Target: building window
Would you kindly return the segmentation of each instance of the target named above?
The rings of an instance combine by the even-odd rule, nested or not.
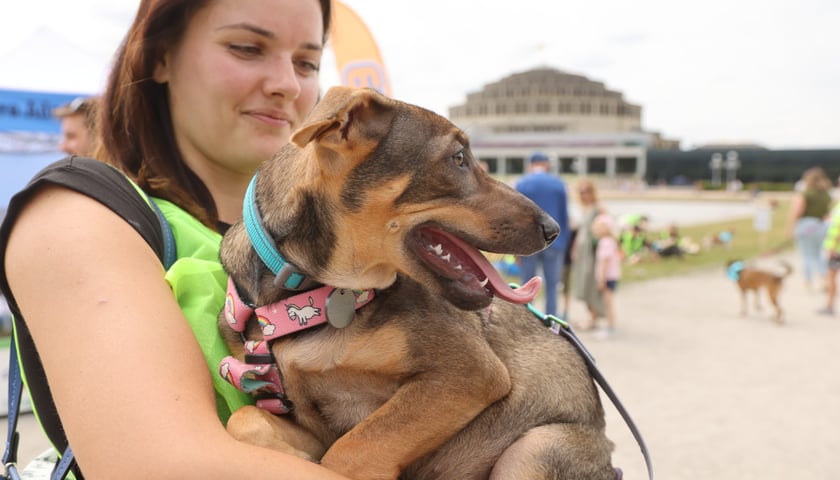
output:
[[[498,162],[497,158],[491,157],[481,157],[480,162],[486,163],[488,169],[488,173],[494,174],[498,173]]]
[[[580,113],[583,114],[591,114],[592,106],[589,102],[584,102],[580,104]]]
[[[495,113],[498,114],[506,114],[507,112],[507,107],[505,104],[501,103],[496,105]]]
[[[536,105],[536,109],[537,113],[550,113],[550,105],[546,102],[540,102]]]
[[[631,174],[636,172],[636,167],[638,159],[634,157],[616,157],[616,174]]]
[[[524,174],[524,159],[520,157],[511,157],[507,158],[506,167],[507,165],[506,173],[511,174]]]
[[[563,174],[566,173],[574,173],[573,167],[575,159],[574,157],[562,157],[558,159],[559,173]]]
[[[589,157],[587,160],[587,169],[588,173],[593,174],[606,174],[606,157]]]

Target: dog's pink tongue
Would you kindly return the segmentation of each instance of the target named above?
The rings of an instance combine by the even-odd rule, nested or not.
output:
[[[487,277],[490,281],[488,284],[495,295],[511,303],[520,304],[524,304],[532,302],[536,297],[541,289],[542,279],[539,277],[533,277],[526,283],[515,290],[511,288],[497,275]]]
[[[473,248],[464,248],[465,253],[467,253],[472,261],[482,272],[488,281],[485,287],[491,291],[498,297],[511,303],[520,304],[524,304],[532,302],[541,289],[542,279],[538,277],[534,277],[517,289],[510,288],[507,283],[501,277],[497,271],[482,253]]]

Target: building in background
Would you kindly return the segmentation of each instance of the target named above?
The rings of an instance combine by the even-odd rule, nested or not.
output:
[[[642,128],[642,107],[626,101],[622,93],[608,89],[602,83],[547,67],[514,74],[487,85],[480,91],[468,94],[465,104],[450,107],[449,119],[469,134],[474,155],[488,164],[491,172],[502,175],[524,173],[524,158],[537,149],[549,155],[553,171],[560,173],[595,174],[642,179],[646,176],[647,149],[679,149],[679,141],[662,139],[656,132],[645,132]]]

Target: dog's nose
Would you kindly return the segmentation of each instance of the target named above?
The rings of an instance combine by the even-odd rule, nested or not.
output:
[[[558,236],[560,231],[560,227],[551,217],[546,214],[543,214],[540,220],[540,225],[542,229],[543,236],[547,244],[549,244],[555,240]]]

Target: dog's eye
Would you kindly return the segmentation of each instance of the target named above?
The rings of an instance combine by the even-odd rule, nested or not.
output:
[[[466,159],[465,154],[463,150],[462,150],[457,153],[451,157],[454,163],[457,167],[460,167],[464,165]]]

